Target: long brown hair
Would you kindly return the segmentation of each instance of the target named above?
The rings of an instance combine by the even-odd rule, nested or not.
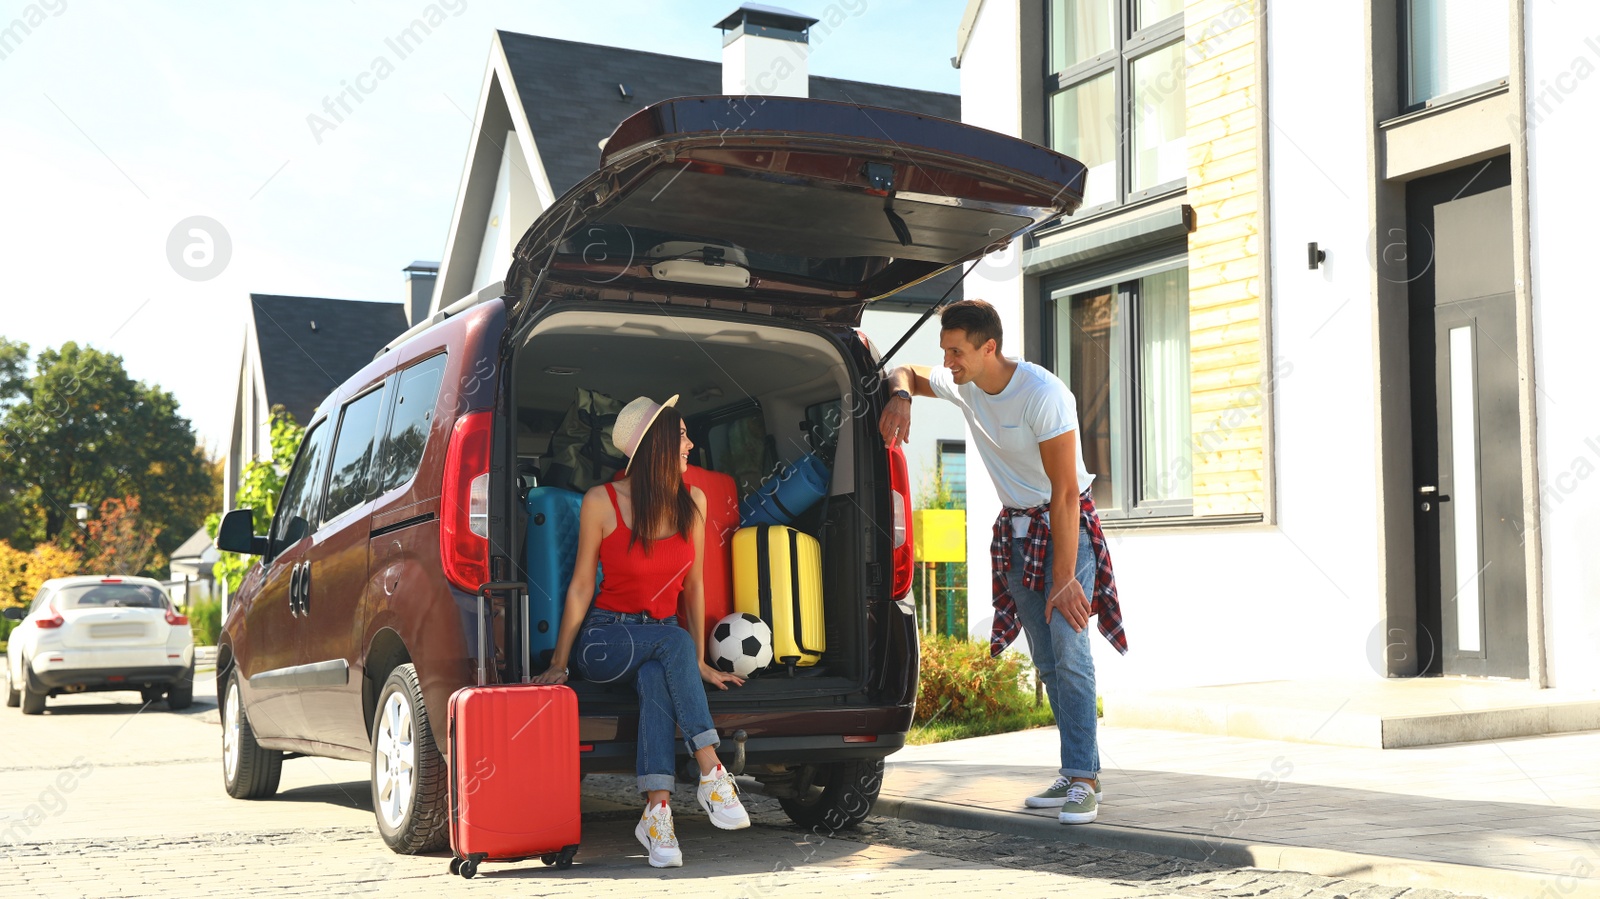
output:
[[[647,555],[654,543],[652,536],[670,523],[673,531],[687,539],[697,511],[691,496],[682,479],[680,454],[682,417],[673,407],[664,408],[647,430],[635,452],[630,472],[631,490],[634,523],[630,543],[642,545]]]

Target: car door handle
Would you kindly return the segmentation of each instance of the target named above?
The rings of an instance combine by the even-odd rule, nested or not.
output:
[[[303,563],[297,563],[292,567],[289,585],[289,594],[288,598],[291,616],[299,617],[299,602],[300,584],[303,567]]]
[[[311,568],[311,562],[305,561],[303,567],[300,584],[300,615],[309,616],[309,608]]]

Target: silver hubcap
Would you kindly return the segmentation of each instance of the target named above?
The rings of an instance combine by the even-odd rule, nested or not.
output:
[[[413,798],[415,760],[416,756],[413,734],[412,710],[404,692],[397,691],[390,694],[381,712],[375,749],[374,773],[377,809],[389,829],[398,829],[409,811]]]
[[[239,698],[237,684],[230,683],[226,700],[223,724],[223,740],[225,776],[230,784],[234,781],[238,769],[240,748]]]

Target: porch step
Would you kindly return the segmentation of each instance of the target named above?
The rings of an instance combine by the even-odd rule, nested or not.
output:
[[[1593,730],[1600,730],[1600,692],[1536,689],[1525,683],[1431,677],[1399,679],[1277,681],[1112,694],[1104,700],[1105,724],[1115,726],[1370,748],[1400,748]]]

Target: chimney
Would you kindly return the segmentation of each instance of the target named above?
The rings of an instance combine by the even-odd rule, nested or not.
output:
[[[809,46],[809,28],[819,20],[787,10],[762,4],[746,3],[715,26],[723,31],[723,94],[806,98],[809,94],[808,58]]]
[[[428,316],[432,296],[439,266],[438,262],[415,261],[404,269],[405,279],[404,297],[408,326],[416,324]]]

